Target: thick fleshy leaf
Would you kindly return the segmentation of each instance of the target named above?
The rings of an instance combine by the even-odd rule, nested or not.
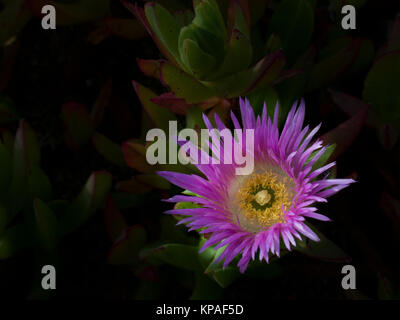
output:
[[[32,167],[28,174],[28,186],[29,194],[31,198],[30,199],[34,197],[38,197],[46,201],[51,200],[52,196],[52,186],[50,180],[40,167],[36,166],[32,166]]]
[[[284,67],[286,63],[286,58],[282,50],[277,51],[267,56],[254,66],[251,70],[250,75],[252,80],[250,84],[247,88],[245,93],[251,93],[255,91],[266,87],[272,82],[277,79]]]
[[[151,249],[147,249],[141,252],[141,256],[144,257],[161,261],[161,262],[169,264],[175,267],[193,271],[201,271],[201,266],[198,257],[198,248],[195,246],[180,244],[167,244]]]
[[[368,106],[364,101],[360,99],[338,91],[330,90],[331,97],[334,103],[344,112],[350,117],[352,117],[357,113]],[[370,108],[369,110],[365,124],[372,127],[376,127],[377,125],[376,115],[374,113]]]
[[[99,19],[105,16],[110,11],[110,0],[99,0],[95,1],[91,0],[65,1],[64,2],[51,0],[27,0],[28,5],[32,13],[37,17],[42,18],[41,10],[44,5],[52,5],[56,8],[57,18],[57,25],[59,26],[72,25],[88,21],[91,21]]]
[[[111,188],[112,177],[107,171],[99,171],[91,174],[84,187],[80,193],[69,206],[65,215],[61,217],[60,226],[63,234],[69,233],[79,227],[85,222],[98,210],[102,207]]]
[[[329,56],[316,63],[312,69],[309,78],[307,86],[307,90],[311,91],[322,87],[337,79],[342,73],[349,69],[349,68],[355,60],[359,52],[362,43],[361,39],[353,39],[348,46]]]
[[[161,241],[177,243],[183,244],[194,245],[197,243],[197,240],[189,235],[186,228],[183,226],[177,226],[175,218],[169,215],[165,215],[160,218],[161,231],[160,232],[160,239]]]
[[[107,260],[109,264],[116,265],[125,265],[132,266],[136,265],[139,261],[139,251],[144,245],[146,241],[146,231],[143,226],[139,225],[135,225],[124,229],[122,237],[117,240],[109,251]]]
[[[24,224],[16,224],[3,232],[0,237],[0,260],[6,259],[12,256],[32,242],[32,240],[30,237]]]
[[[189,128],[196,129],[194,128],[201,129],[205,129],[206,127],[205,125],[202,117],[203,111],[200,107],[196,106],[192,106],[187,110],[186,115],[186,127]]]
[[[199,82],[194,78],[188,74],[167,62],[163,62],[161,65],[161,80],[163,84],[170,87],[175,96],[185,99],[188,103],[196,103],[201,102],[210,98],[214,96],[215,92],[211,89],[205,86]]]
[[[243,70],[249,67],[252,57],[252,47],[250,39],[240,31],[236,29],[234,29],[228,44],[227,52],[223,61],[219,67],[216,72],[210,75],[210,80],[220,78]]]
[[[334,152],[330,158],[331,161],[335,160],[340,155],[353,143],[359,134],[365,122],[368,112],[369,106],[367,105],[357,113],[353,117],[346,121],[341,124],[334,129],[323,135],[321,138],[326,144],[337,144]]]
[[[271,20],[270,27],[270,32],[272,33],[276,32],[279,36],[282,42],[285,53],[288,59],[289,63],[293,63],[297,57],[301,55],[307,48],[313,32],[314,22],[314,11],[308,0],[284,0],[278,6]]]
[[[398,91],[397,81],[400,77],[400,51],[396,51],[387,54],[379,58],[375,63],[369,72],[365,81],[365,85],[363,93],[363,99],[370,104],[372,109],[377,115],[382,122],[392,123],[398,127],[400,127],[400,95]]]
[[[13,171],[12,179],[8,195],[6,200],[12,217],[14,217],[24,206],[31,188],[29,185],[28,178],[35,168],[39,167],[40,161],[40,148],[35,134],[29,125],[25,120],[21,120],[15,137],[13,153]]]
[[[325,261],[343,263],[350,262],[351,258],[340,248],[312,226],[307,222],[308,227],[309,227],[315,232],[321,241],[316,242],[308,239],[307,238],[303,241],[299,241],[295,249],[295,250],[313,258],[319,259]]]
[[[336,144],[332,144],[328,146],[325,151],[318,159],[314,164],[312,167],[312,171],[314,171],[325,165],[331,158],[332,155],[336,148]],[[313,158],[318,152],[318,150],[312,153],[309,159],[307,162]]]
[[[201,49],[196,42],[190,39],[185,39],[180,50],[181,57],[185,64],[191,72],[194,77],[198,79],[205,79],[210,72],[215,68],[216,62],[215,58]]]
[[[157,34],[152,28],[146,16],[145,11],[144,9],[138,6],[128,2],[127,0],[121,0],[124,6],[136,16],[136,17],[144,26],[153,39],[153,40],[159,49],[162,54],[170,61],[174,64],[177,65],[181,65],[180,61],[176,60],[175,56],[171,53],[168,47],[164,45],[164,43],[159,39]]]
[[[200,272],[196,272],[195,277],[195,284],[194,289],[190,298],[190,300],[215,300],[220,299],[222,294],[222,290],[220,286],[214,281],[209,277],[205,275]]]
[[[239,270],[235,267],[228,267],[223,270],[223,261],[216,263],[215,262],[220,255],[224,251],[225,247],[216,250],[211,247],[205,250],[199,255],[201,263],[205,269],[204,273],[209,275],[211,277],[223,288],[227,287],[240,276]],[[199,249],[204,244],[205,240],[203,237],[199,243]],[[235,264],[234,260],[231,264]]]
[[[184,99],[176,97],[172,92],[167,92],[169,93],[164,93],[157,97],[151,99],[152,102],[158,105],[163,108],[165,108],[169,110],[175,114],[185,115],[188,108],[190,108],[191,104],[188,104]]]
[[[36,229],[40,244],[45,250],[49,252],[54,250],[57,245],[59,235],[58,230],[58,224],[57,219],[54,213],[47,204],[38,198],[35,198],[33,206],[35,214]]]
[[[133,141],[128,141],[123,144],[122,149],[124,156],[126,162],[128,166],[140,172],[146,173],[150,173],[154,172],[157,168],[157,166],[153,166],[148,163],[146,159],[146,148],[142,145]]]
[[[178,46],[178,38],[180,30],[180,26],[171,13],[166,9],[157,3],[151,3],[146,3],[144,10],[145,15],[148,23],[151,28],[153,33],[179,64],[179,60],[180,61],[179,57]]]
[[[267,88],[259,90],[256,91],[248,95],[247,96],[252,107],[256,115],[260,115],[261,116],[263,109],[264,103],[266,104],[267,108],[268,115],[272,118],[274,109],[278,101],[278,96],[275,90],[271,87],[267,87]],[[284,117],[279,117],[282,118]],[[285,119],[281,120],[282,121]]]
[[[62,107],[62,115],[64,123],[66,130],[66,141],[70,148],[75,149],[80,147],[88,142],[93,134],[94,126],[93,122],[85,106],[85,105],[73,102],[66,102]]]
[[[280,50],[269,55],[260,60],[257,64],[250,68],[227,77],[213,81],[203,82],[209,87],[215,88],[219,97],[228,98],[234,98],[241,95],[248,94],[255,90],[267,87],[270,83],[278,77],[284,67],[286,60],[282,51]]]
[[[18,118],[18,114],[12,102],[8,99],[2,96],[0,96],[0,124],[6,124],[17,120]]]
[[[204,0],[198,1],[194,0],[195,17],[192,23],[198,27],[216,35],[219,39],[225,40],[227,36],[225,24],[216,0]]]
[[[250,39],[250,26],[249,5],[248,1],[238,0],[230,1],[228,11],[228,30],[230,31],[237,30]]]
[[[99,153],[106,159],[110,162],[119,166],[123,167],[127,166],[125,161],[123,152],[121,147],[117,144],[108,138],[101,134],[97,132],[93,133],[92,141],[94,146]]]
[[[137,63],[142,73],[149,77],[160,79],[160,62],[157,60],[145,59],[141,59],[137,58]]]
[[[155,104],[151,100],[157,96],[156,94],[149,89],[134,81],[132,81],[133,86],[136,92],[143,107],[144,108],[156,127],[161,129],[168,133],[169,121],[177,120],[176,116],[170,111]]]

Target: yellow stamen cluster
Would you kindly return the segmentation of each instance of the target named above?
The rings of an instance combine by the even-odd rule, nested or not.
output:
[[[282,204],[286,211],[290,208],[294,193],[293,191],[294,183],[282,170],[271,170],[266,169],[259,170],[251,175],[237,182],[234,191],[231,195],[233,200],[239,222],[246,230],[253,232],[257,232],[263,229],[266,229],[277,223],[285,223],[284,213],[282,209]]]

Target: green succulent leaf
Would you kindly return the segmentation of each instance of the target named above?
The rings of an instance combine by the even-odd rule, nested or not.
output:
[[[111,175],[105,171],[99,171],[91,174],[84,187],[80,193],[69,206],[66,211],[66,213],[62,218],[60,222],[60,226],[62,229],[62,234],[68,233],[79,227],[91,217],[96,211],[102,207],[111,188]]]
[[[397,83],[400,76],[400,51],[396,51],[387,54],[379,58],[375,63],[369,72],[365,81],[363,96],[364,101],[370,104],[372,109],[377,115],[381,122],[386,123],[391,123],[400,128],[400,96]]]
[[[58,228],[58,222],[56,217],[54,213],[48,205],[38,198],[35,198],[33,207],[34,207],[35,218],[38,237],[40,242],[42,246],[45,250],[49,252],[53,251],[56,247],[58,242],[59,237]]]
[[[221,298],[222,292],[222,288],[214,281],[209,277],[205,275],[200,272],[196,272],[195,277],[195,284],[194,289],[190,298],[190,300],[216,300]]]
[[[308,226],[316,233],[320,240],[321,241],[316,242],[308,239],[299,242],[295,249],[295,250],[300,252],[308,256],[325,261],[334,262],[339,262],[341,263],[350,262],[351,258],[340,248],[326,237],[314,227],[307,223]]]
[[[270,24],[270,32],[272,33],[276,32],[280,37],[286,55],[290,64],[306,50],[310,41],[313,32],[314,22],[314,11],[308,0],[284,0],[279,5],[273,15]]]
[[[29,193],[31,198],[38,197],[46,201],[51,200],[52,196],[52,186],[50,181],[48,177],[39,166],[33,166],[30,171],[28,175],[28,187]]]
[[[166,9],[160,5],[156,3],[147,3],[145,6],[144,11],[148,22],[150,26],[155,35],[158,39],[169,52],[173,56],[177,63],[180,63],[180,60],[178,48],[178,38],[180,30],[180,26],[172,14]]]
[[[236,266],[232,267],[228,266],[227,268],[223,269],[223,261],[216,263],[217,258],[222,254],[226,247],[219,248],[218,251],[211,247],[209,247],[200,254],[200,260],[204,269],[205,267],[204,273],[208,275],[217,282],[220,287],[225,288],[227,287],[240,276],[239,270]],[[201,238],[199,244],[200,249],[206,240],[203,238]],[[235,260],[230,263],[233,264]]]
[[[310,73],[308,82],[306,90],[311,91],[322,87],[337,79],[339,76],[350,68],[358,54],[362,43],[362,39],[355,39],[350,42],[350,44],[332,55],[330,55],[315,64]]]
[[[194,77],[199,79],[203,79],[216,67],[216,62],[215,58],[205,52],[200,48],[196,42],[190,39],[185,39],[181,48],[180,48],[182,60],[183,60],[185,64],[191,72]]]
[[[250,39],[250,28],[248,18],[249,17],[246,17],[245,9],[240,5],[247,5],[243,2],[239,5],[239,1],[235,0],[230,2],[230,6],[229,11],[230,16],[228,18],[228,23],[232,25],[231,26],[232,30],[237,30],[243,34],[246,38]]]
[[[234,29],[228,44],[226,55],[223,61],[220,66],[215,73],[210,75],[210,80],[221,78],[241,71],[249,67],[252,59],[252,55],[253,51],[251,42],[249,38],[237,29]]]
[[[124,155],[124,159],[128,166],[140,172],[147,173],[153,173],[157,168],[157,166],[153,166],[148,163],[146,159],[146,147],[134,141],[128,141],[123,144],[122,148]]]
[[[195,129],[196,128],[201,129],[205,129],[206,127],[203,120],[202,116],[203,112],[202,108],[198,106],[192,106],[187,110],[186,115],[186,127],[189,128]]]
[[[164,62],[161,66],[161,79],[164,84],[170,87],[173,93],[178,97],[185,99],[189,103],[198,103],[208,99],[214,96],[214,90],[205,86],[188,74],[181,70],[180,70],[167,62]]]
[[[28,181],[29,174],[33,173],[34,168],[39,167],[40,161],[40,148],[35,134],[29,125],[25,120],[21,120],[15,137],[13,153],[13,167],[11,184],[8,193],[7,200],[7,205],[10,209],[11,217],[14,217],[24,206],[29,194],[29,185]]]
[[[193,271],[201,271],[201,266],[198,257],[198,250],[197,246],[188,245],[184,244],[166,244],[152,249],[146,249],[142,251],[141,256],[161,261],[162,262],[180,268]]]
[[[126,167],[126,163],[125,161],[123,152],[120,146],[108,138],[101,134],[97,132],[95,132],[92,138],[93,145],[100,154],[111,163],[112,163],[121,167]]]
[[[331,157],[336,147],[336,144],[332,144],[327,147],[325,151],[320,157],[314,164],[312,167],[312,171],[314,171],[319,168],[326,164]],[[319,151],[314,151],[311,155],[307,161],[307,162],[313,159],[314,157],[318,152]]]
[[[227,98],[234,98],[244,94],[248,94],[259,89],[267,87],[272,81],[278,77],[285,64],[285,57],[282,51],[279,51],[265,57],[252,67],[245,70],[224,78],[212,81],[203,82],[207,87],[211,87],[217,89],[217,96]]]
[[[247,96],[252,107],[256,115],[262,115],[264,104],[265,103],[266,104],[268,116],[273,117],[273,114],[277,103],[279,99],[279,98],[275,90],[271,87],[267,87],[267,88],[255,91],[248,95]],[[279,117],[282,118],[284,117]]]
[[[168,132],[169,125],[169,121],[176,121],[177,119],[175,115],[167,109],[159,106],[152,102],[151,100],[157,96],[156,94],[149,89],[134,81],[132,81],[133,86],[136,92],[143,107],[149,116],[156,127],[161,129],[165,132]]]
[[[160,68],[160,63],[158,60],[144,59],[137,59],[137,62],[140,69],[143,74],[149,77],[152,77],[158,79],[160,78],[159,70]]]
[[[139,251],[144,245],[146,241],[146,231],[143,226],[139,225],[135,225],[124,229],[123,234],[114,244],[110,250],[108,254],[108,263],[115,265],[122,265],[135,266],[139,261]]]
[[[224,42],[227,38],[227,33],[224,21],[218,6],[217,2],[214,0],[203,0],[199,1],[195,1],[195,16],[192,23],[196,26],[202,29],[206,30],[210,33],[213,34]]]

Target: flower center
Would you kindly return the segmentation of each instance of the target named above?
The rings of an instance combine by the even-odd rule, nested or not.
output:
[[[261,190],[254,196],[254,200],[261,206],[264,206],[266,204],[271,200],[271,196],[267,190]]]
[[[235,181],[230,189],[230,210],[236,217],[235,221],[246,230],[256,233],[262,230],[267,229],[277,223],[285,223],[285,215],[283,209],[286,211],[290,208],[295,192],[295,185],[292,179],[280,168],[275,167],[255,170],[251,175],[239,178]]]

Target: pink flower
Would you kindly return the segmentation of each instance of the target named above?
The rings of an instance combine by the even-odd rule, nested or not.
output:
[[[186,223],[190,230],[200,230],[200,234],[211,234],[200,251],[212,246],[216,249],[226,246],[216,262],[224,260],[224,268],[237,256],[241,255],[238,265],[241,272],[245,271],[250,260],[255,259],[257,253],[259,259],[268,262],[270,253],[280,256],[281,238],[287,250],[296,245],[295,238],[302,240],[302,235],[315,241],[319,241],[318,237],[305,223],[306,217],[329,222],[329,217],[317,213],[316,202],[327,202],[327,198],[355,181],[351,179],[329,179],[327,171],[336,164],[333,162],[314,170],[313,166],[326,150],[320,140],[312,141],[320,126],[310,130],[308,126],[303,128],[305,109],[303,100],[298,107],[294,104],[287,117],[286,122],[280,134],[278,127],[278,105],[275,109],[273,120],[268,116],[265,104],[262,116],[255,117],[252,107],[247,100],[240,100],[243,129],[254,129],[254,169],[251,174],[244,176],[234,174],[237,164],[196,164],[197,168],[203,173],[204,177],[165,171],[158,173],[175,185],[192,192],[199,196],[177,195],[166,201],[173,202],[191,202],[201,205],[201,208],[169,210],[165,213],[187,216],[178,223]],[[231,116],[235,129],[241,129],[239,122],[232,112]],[[226,128],[216,115],[216,122],[219,130]],[[206,116],[204,120],[209,130],[213,127]]]

